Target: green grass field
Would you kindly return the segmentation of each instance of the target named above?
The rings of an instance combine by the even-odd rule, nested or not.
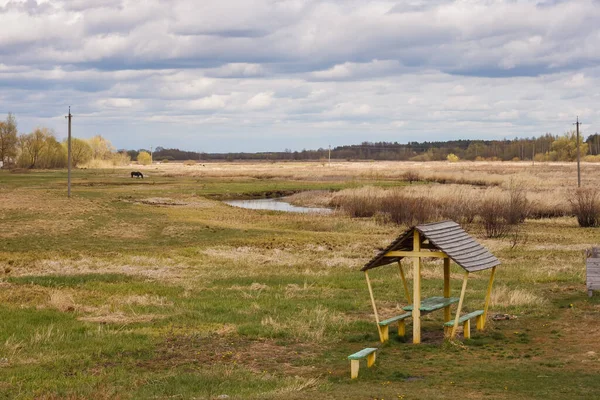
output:
[[[231,176],[178,176],[158,172],[143,180],[128,178],[129,170],[75,170],[72,199],[66,199],[66,171],[15,173],[0,170],[0,399],[84,399],[213,399],[225,394],[231,399],[585,399],[600,398],[600,294],[587,298],[584,249],[600,243],[600,229],[578,227],[575,218],[527,220],[523,226],[527,240],[512,248],[510,240],[486,240],[476,225],[466,228],[501,260],[490,312],[515,315],[516,319],[489,322],[484,332],[474,331],[471,340],[444,341],[441,311],[423,317],[423,345],[393,339],[380,346],[361,266],[406,228],[378,222],[374,219],[351,219],[342,215],[309,215],[247,210],[227,206],[218,200],[317,189],[334,190],[365,185],[395,186],[405,184],[385,177],[320,179],[317,175],[302,178]],[[404,302],[397,267],[372,270],[371,277],[381,313],[388,318]],[[366,347],[381,347],[374,367],[368,370],[363,362],[358,380],[350,380],[348,355]],[[471,277],[465,302],[466,311],[482,308],[489,271]],[[430,262],[423,267],[424,296],[442,295],[442,264]],[[460,292],[462,270],[453,264],[452,295]]]

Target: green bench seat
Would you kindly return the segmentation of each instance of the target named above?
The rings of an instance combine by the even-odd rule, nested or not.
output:
[[[379,322],[381,332],[381,336],[382,342],[389,340],[389,325],[393,324],[394,322],[398,322],[398,336],[405,337],[405,324],[404,320],[412,316],[412,312],[408,312],[403,314],[402,314]]]
[[[482,310],[477,310],[459,317],[458,322],[459,324],[463,323],[463,335],[465,339],[469,339],[471,335],[470,334],[470,320],[477,317],[477,325],[478,329],[484,325],[480,322],[483,317],[484,311]],[[451,320],[444,324],[445,327],[452,327],[455,321]]]
[[[459,298],[451,297],[447,298],[443,297],[432,297],[421,300],[420,311],[423,312],[430,312],[452,305],[450,304],[458,303],[460,299]],[[404,310],[409,311],[413,311],[413,305],[410,305],[403,307]]]
[[[366,348],[347,357],[351,363],[351,378],[354,379],[358,377],[359,365],[359,360],[367,357],[367,367],[371,367],[375,363],[377,348]]]
[[[391,324],[397,321],[403,320],[412,316],[412,312],[408,312],[403,314],[387,319],[380,322],[379,323],[380,326],[386,326]]]

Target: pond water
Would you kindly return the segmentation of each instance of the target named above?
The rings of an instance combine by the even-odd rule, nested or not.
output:
[[[326,214],[332,212],[332,209],[327,208],[307,207],[302,207],[293,205],[279,198],[277,199],[265,199],[243,200],[234,200],[224,201],[224,203],[237,207],[259,210],[270,210],[287,212],[308,213],[321,213]]]

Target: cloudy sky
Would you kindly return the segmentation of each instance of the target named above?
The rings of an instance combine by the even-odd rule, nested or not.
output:
[[[53,128],[59,137],[66,136],[65,114],[71,104],[75,137],[106,136],[118,148],[176,147],[209,152],[297,150],[373,141],[414,141],[477,138],[487,139],[537,136],[546,133],[565,133],[579,115],[586,135],[600,130],[600,0],[454,0],[23,0],[0,0],[0,114],[15,113],[22,133],[41,125]]]

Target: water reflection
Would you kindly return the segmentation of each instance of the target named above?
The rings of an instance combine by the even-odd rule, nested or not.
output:
[[[296,206],[286,202],[281,199],[256,199],[254,200],[236,200],[224,201],[224,203],[237,207],[259,210],[270,210],[287,212],[308,213],[330,213],[333,211],[329,208],[305,207]]]

